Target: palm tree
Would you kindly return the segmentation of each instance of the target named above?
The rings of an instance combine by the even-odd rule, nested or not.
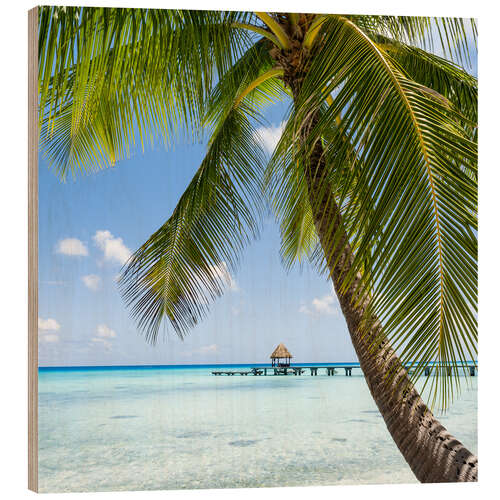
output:
[[[181,338],[208,313],[209,304],[224,292],[226,270],[234,271],[247,244],[257,236],[265,208],[271,207],[281,228],[281,254],[285,266],[308,259],[333,282],[365,379],[390,433],[418,480],[425,482],[477,481],[477,458],[438,422],[413,385],[427,363],[436,361],[434,377],[427,378],[432,405],[447,406],[460,387],[460,363],[476,358],[477,332],[477,81],[463,69],[477,35],[474,20],[352,15],[42,7],[39,18],[39,80],[41,148],[60,178],[110,166],[126,157],[139,139],[143,148],[160,140],[169,145],[183,132],[193,139],[207,138],[207,154],[170,217],[131,257],[119,280],[123,296],[147,341],[156,342],[164,318]],[[255,132],[266,106],[282,99],[290,102],[285,128],[272,157],[267,157]],[[429,52],[433,39],[440,39],[444,58]],[[418,359],[411,377],[403,366]]]

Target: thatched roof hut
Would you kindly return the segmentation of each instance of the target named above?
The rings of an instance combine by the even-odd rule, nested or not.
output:
[[[272,361],[272,366],[290,366],[290,359],[293,357],[283,343],[280,343],[273,352],[270,357]]]
[[[291,358],[293,357],[283,343],[280,343],[273,352],[270,357],[271,359],[280,358]]]

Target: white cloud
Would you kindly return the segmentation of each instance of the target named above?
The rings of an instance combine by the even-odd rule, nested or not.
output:
[[[223,261],[217,265],[210,266],[210,270],[211,274],[218,278],[222,283],[226,285],[231,292],[239,292],[240,288],[230,273],[226,263]],[[203,282],[199,282],[204,294],[200,291],[197,295],[197,301],[201,304],[209,304],[212,300],[208,298],[211,295],[208,289]]]
[[[112,345],[109,341],[99,337],[95,337],[91,338],[91,340],[92,343],[96,344],[100,343],[101,344],[108,350],[110,350]]]
[[[239,291],[239,287],[233,277],[230,273],[228,268],[226,262],[222,261],[219,265],[214,266],[210,266],[211,270],[224,282],[225,282],[231,291],[235,292]]]
[[[75,256],[88,256],[88,250],[84,243],[80,240],[76,238],[67,238],[59,241],[56,246],[55,251],[61,254]]]
[[[101,279],[98,275],[93,274],[82,276],[82,280],[85,285],[91,290],[95,291],[99,289],[101,284]]]
[[[59,335],[54,333],[46,333],[49,332],[54,332],[60,330],[60,325],[55,319],[51,318],[44,319],[39,317],[38,319],[39,341],[45,343],[54,343],[59,341]]]
[[[211,344],[209,345],[203,346],[198,349],[198,352],[202,354],[206,354],[215,353],[217,352],[217,345],[215,344]]]
[[[99,324],[97,327],[97,333],[98,337],[105,338],[115,338],[116,336],[116,332],[104,324]]]
[[[202,346],[199,348],[183,352],[183,355],[186,356],[190,357],[202,354],[202,355],[206,355],[215,354],[218,352],[218,347],[216,343],[208,345]]]
[[[44,319],[39,317],[38,320],[38,329],[44,331],[56,331],[60,329],[60,325],[55,319],[51,318]]]
[[[105,260],[117,262],[122,265],[129,259],[131,252],[124,244],[122,238],[115,237],[107,230],[98,230],[93,237],[95,244],[103,251]]]
[[[313,308],[320,314],[335,314],[337,311],[335,307],[333,306],[334,302],[334,297],[331,295],[327,295],[321,298],[317,298],[313,299],[312,304]]]
[[[301,304],[299,308],[299,312],[305,314],[311,315],[312,313],[312,312],[307,305],[303,304]]]
[[[260,139],[264,147],[269,153],[273,152],[280,138],[287,122],[283,121],[278,125],[272,125],[268,127],[259,127],[254,133],[254,139]]]
[[[56,334],[45,334],[40,337],[40,341],[48,343],[51,343],[58,342],[59,338],[60,337]]]
[[[327,315],[338,315],[339,312],[337,306],[336,308],[337,300],[333,294],[328,294],[324,296],[319,298],[315,298],[311,301],[310,305],[302,304],[299,308],[299,312],[308,315],[312,316]]]
[[[106,350],[111,350],[112,344],[110,340],[111,339],[116,337],[116,332],[106,325],[104,324],[99,324],[97,327],[97,336],[91,338],[90,341],[93,344],[99,344],[105,347]]]

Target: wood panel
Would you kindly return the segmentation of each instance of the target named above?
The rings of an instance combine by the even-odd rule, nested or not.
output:
[[[38,122],[37,113],[38,91],[37,87],[38,73],[38,57],[37,53],[38,37],[38,8],[36,7],[28,12],[28,150],[28,308],[28,466],[28,488],[34,491],[38,491]]]

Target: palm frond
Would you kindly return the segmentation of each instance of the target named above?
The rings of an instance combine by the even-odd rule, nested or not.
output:
[[[203,122],[215,130],[208,142],[208,152],[198,171],[182,196],[171,217],[133,256],[123,273],[120,283],[124,298],[148,340],[155,343],[163,319],[168,319],[176,332],[181,337],[205,316],[212,301],[223,293],[231,272],[235,270],[242,250],[250,240],[258,235],[263,205],[262,177],[265,155],[251,122],[261,119],[257,109],[268,103],[287,96],[278,78],[259,80],[272,64],[268,52],[269,46],[267,40],[260,40],[245,53],[220,79],[207,102]]]
[[[109,166],[128,155],[138,136],[142,146],[160,139],[167,144],[181,128],[199,136],[205,102],[218,75],[224,74],[252,43],[244,30],[230,28],[236,22],[244,22],[250,14],[231,12],[99,8],[42,7],[39,13],[39,77],[41,148],[62,178],[69,172],[86,171],[91,164],[94,169]]]
[[[339,194],[348,237],[354,250],[354,262],[351,272],[345,276],[344,287],[349,286],[369,261],[372,268],[360,285],[360,292],[372,295],[372,312],[383,322],[385,333],[400,352],[403,362],[418,360],[423,363],[437,361],[441,363],[463,362],[476,357],[477,328],[475,312],[477,307],[477,242],[474,235],[477,228],[477,184],[466,170],[476,170],[477,160],[476,144],[471,141],[459,115],[444,103],[430,95],[426,88],[401,73],[386,52],[351,21],[338,15],[325,22],[322,44],[313,61],[304,82],[296,111],[290,119],[292,124],[282,140],[292,142],[303,122],[323,105],[327,95],[333,94],[333,103],[324,111],[297,155],[299,161],[310,153],[315,143],[337,125],[340,133],[337,139],[326,144],[325,159],[328,169],[323,188]],[[437,377],[433,393],[444,407],[459,382],[458,377]],[[331,248],[323,248],[328,260],[333,254],[337,238],[332,229]],[[353,144],[358,161],[356,170],[349,168]],[[343,118],[338,126],[338,115]]]
[[[329,278],[330,273],[327,260],[317,234],[309,196],[307,181],[307,164],[299,158],[300,150],[297,146],[300,128],[295,128],[297,121],[293,118],[288,120],[285,130],[265,173],[265,186],[281,231],[281,256],[285,268],[289,269],[296,263],[300,264],[307,258],[319,273]],[[360,168],[355,146],[350,144],[335,122],[330,129],[323,129],[321,139],[324,148],[329,149],[341,141],[345,144],[344,168],[355,176]],[[330,191],[337,204],[342,204],[341,209],[347,208],[351,196],[360,196],[360,188],[352,178],[336,177],[334,185],[326,175],[323,179],[326,190]],[[351,208],[359,210],[356,216],[345,222],[348,233],[364,230],[357,222],[363,219],[360,207],[350,204]],[[368,280],[371,266],[367,260],[363,267],[363,273]],[[326,105],[318,111],[319,117],[325,111]],[[362,196],[370,196],[365,192]]]
[[[412,45],[416,45],[426,50],[437,50],[435,39],[439,40],[438,44],[445,58],[462,64],[471,62],[470,58],[473,50],[477,49],[477,24],[475,19],[465,18],[406,16],[392,16],[352,15],[347,17],[368,34],[379,34]]]
[[[237,265],[242,250],[250,240],[258,235],[262,205],[261,183],[264,154],[255,141],[253,130],[248,120],[240,109],[233,109],[215,131],[206,156],[167,222],[157,231],[134,253],[121,276],[119,282],[124,299],[131,308],[139,328],[150,342],[156,343],[162,319],[168,319],[177,334],[181,337],[204,317],[212,300],[221,295]]]
[[[382,48],[402,67],[409,78],[429,88],[429,92],[435,92],[437,97],[443,96],[451,102],[456,108],[461,113],[471,121],[473,126],[477,127],[478,89],[477,78],[469,74],[459,66],[436,55],[416,47],[385,37],[378,36],[374,39],[378,44]]]
[[[270,44],[266,39],[261,39],[251,46],[229,70],[222,75],[219,81],[212,91],[206,104],[204,124],[219,123],[234,108],[239,106],[245,108],[246,112],[256,116],[267,106],[289,97],[289,92],[285,88],[279,71],[273,72],[268,78],[262,79],[263,75],[268,74],[273,67],[273,62],[269,54]]]
[[[271,203],[271,207],[280,226],[281,240],[281,259],[286,269],[290,269],[296,262],[302,263],[306,259],[312,260],[318,245],[318,239],[308,194],[307,183],[304,170],[301,163],[295,160],[295,140],[291,138],[292,134],[290,130],[292,123],[288,120],[280,140],[266,169],[265,176],[265,188]]]

